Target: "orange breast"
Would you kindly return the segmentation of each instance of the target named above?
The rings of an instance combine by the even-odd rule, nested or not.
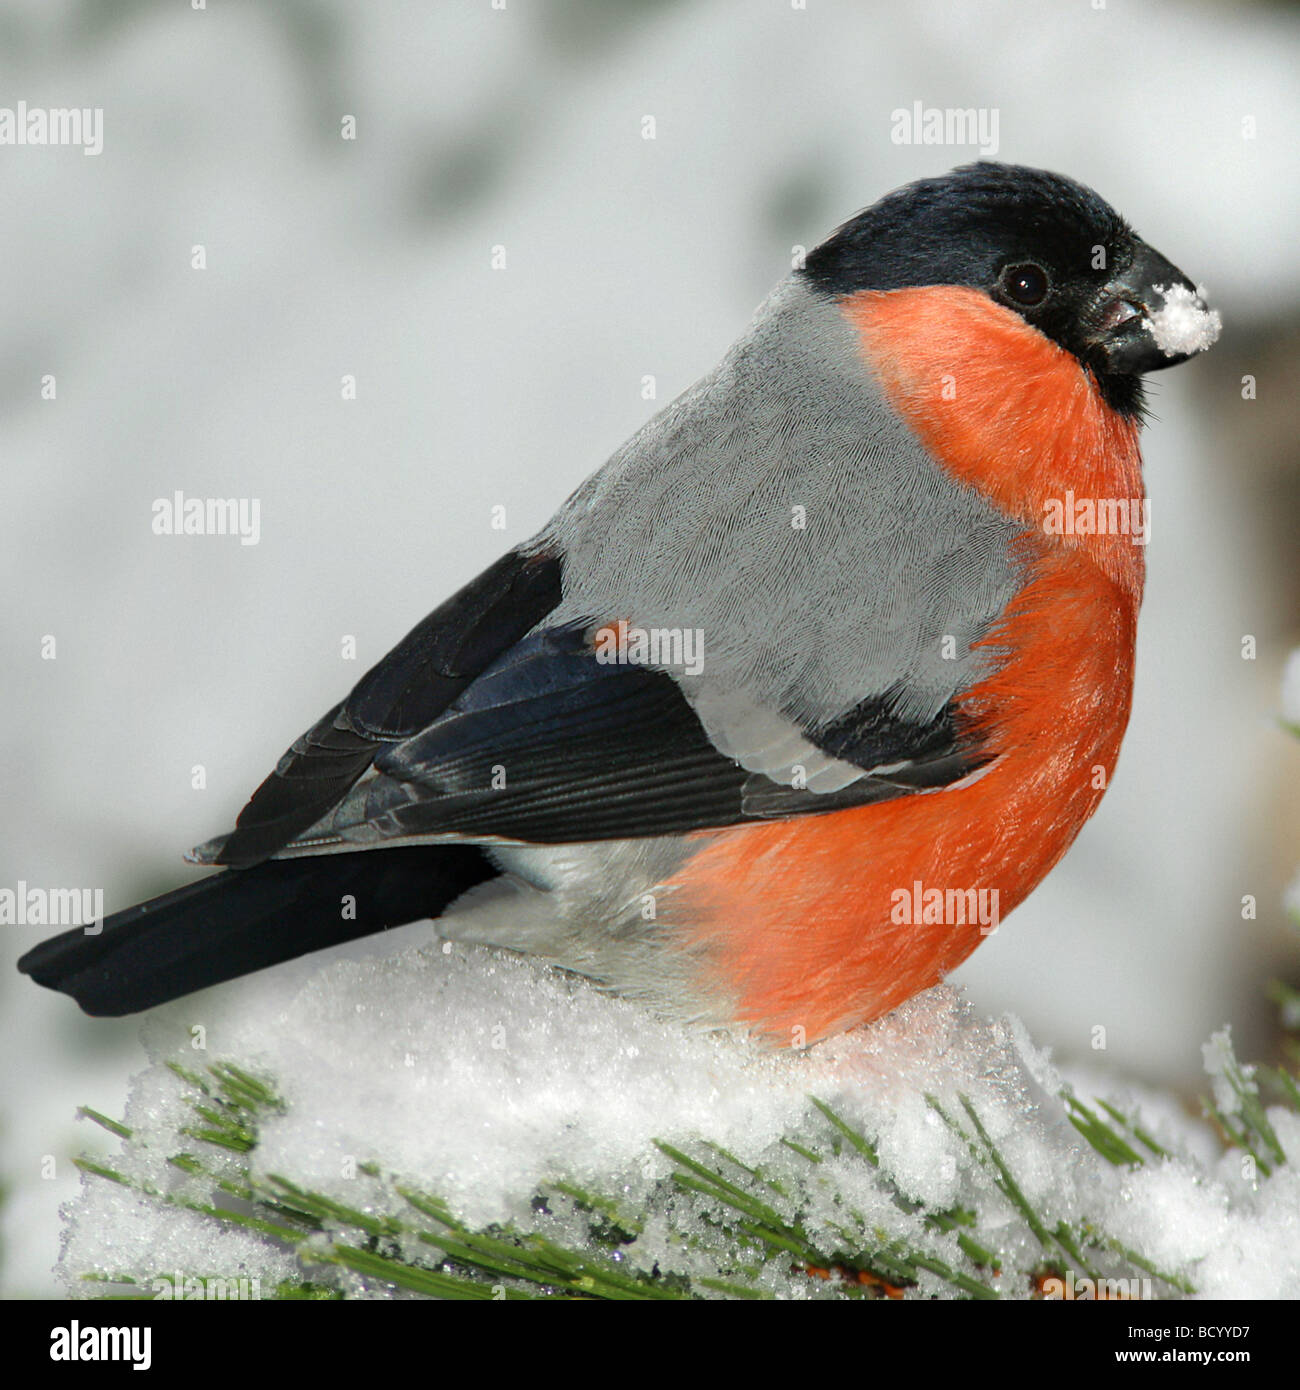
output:
[[[847,306],[869,364],[891,400],[935,457],[1025,525],[1026,583],[985,642],[1010,654],[963,702],[962,717],[983,731],[993,763],[961,784],[851,810],[700,835],[701,847],[671,883],[671,913],[686,948],[702,963],[707,987],[722,993],[737,1016],[778,1041],[808,1041],[877,1017],[941,978],[976,947],[991,923],[1016,907],[1060,858],[1097,805],[1112,774],[1130,708],[1136,624],[1143,574],[1142,549],[1127,536],[1043,534],[1044,504],[1068,488],[1081,497],[1142,497],[1136,426],[1109,411],[1074,358],[974,290],[934,289],[860,295]]]

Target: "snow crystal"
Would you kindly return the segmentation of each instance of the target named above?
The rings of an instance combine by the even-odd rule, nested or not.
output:
[[[1052,1224],[1090,1220],[1207,1295],[1278,1297],[1300,1285],[1300,1172],[1283,1166],[1266,1180],[1240,1167],[1238,1150],[1204,1163],[1205,1125],[1184,1116],[1168,1098],[1151,1115],[1141,1096],[1108,1079],[1104,1093],[1173,1150],[1138,1170],[1111,1167],[1081,1140],[1057,1096],[1064,1082],[1016,1019],[981,1020],[950,986],[928,990],[876,1024],[804,1050],[772,1051],[744,1038],[681,1027],[538,964],[474,948],[433,948],[327,962],[294,993],[280,971],[156,1012],[145,1026],[152,1065],[135,1080],[125,1120],[135,1133],[116,1166],[129,1180],[173,1198],[164,1204],[92,1176],[69,1206],[61,1273],[71,1291],[87,1292],[82,1275],[147,1279],[176,1273],[259,1278],[263,1289],[302,1272],[294,1256],[248,1232],[204,1219],[181,1204],[210,1200],[211,1184],[170,1165],[178,1129],[195,1121],[169,1061],[195,1072],[222,1058],[267,1077],[285,1101],[284,1111],[265,1118],[252,1154],[203,1155],[207,1166],[234,1183],[245,1165],[255,1181],[278,1173],[345,1204],[382,1210],[385,1189],[365,1176],[368,1163],[440,1198],[469,1226],[537,1222],[534,1195],[558,1179],[646,1210],[648,1196],[673,1170],[654,1139],[691,1150],[707,1139],[785,1184],[816,1173],[800,1220],[834,1227],[848,1210],[883,1237],[916,1241],[921,1220],[907,1211],[907,1199],[937,1212],[965,1206],[978,1211],[977,1239],[1001,1252],[1003,1293],[1024,1297],[1041,1251],[1022,1219],[972,1156],[973,1111],[1028,1199]],[[680,1223],[689,1218],[649,1207],[645,1228],[618,1254],[629,1270],[716,1274]],[[823,1101],[876,1146],[879,1170],[846,1146],[837,1154],[810,1096]],[[827,1287],[776,1260],[760,1282],[781,1298],[818,1298]],[[554,1201],[546,1234],[581,1241],[587,1227]],[[1231,1051],[1226,1030],[1206,1048],[1217,1096]],[[1269,1112],[1287,1152],[1300,1153],[1300,1121],[1277,1109]],[[350,1296],[390,1296],[383,1282],[348,1274],[342,1284]],[[781,1142],[785,1135],[821,1151],[817,1168]],[[921,1295],[952,1293],[934,1274],[923,1275]],[[1099,1092],[1072,1076],[1075,1092],[1089,1100]],[[941,1258],[961,1261],[954,1245],[935,1246]]]
[[[1166,356],[1173,357],[1205,351],[1217,340],[1223,325],[1218,311],[1209,309],[1205,302],[1205,289],[1201,285],[1194,291],[1176,284],[1168,287],[1156,286],[1156,291],[1164,297],[1164,305],[1145,320],[1145,325],[1150,331],[1157,345]]]
[[[1251,1079],[1253,1068],[1238,1063],[1233,1052],[1230,1029],[1225,1027],[1211,1035],[1210,1040],[1201,1046],[1205,1071],[1211,1082],[1215,1106],[1225,1117],[1241,1113],[1243,1098],[1233,1083],[1231,1074],[1235,1072],[1240,1077],[1246,1091],[1255,1092],[1257,1088]]]

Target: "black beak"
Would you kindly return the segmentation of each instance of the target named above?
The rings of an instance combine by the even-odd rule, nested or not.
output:
[[[1103,358],[1107,372],[1134,376],[1179,364],[1209,346],[1217,335],[1219,319],[1198,296],[1195,284],[1174,265],[1145,243],[1138,242],[1135,256],[1126,268],[1107,283],[1088,315],[1088,343]],[[1177,327],[1171,325],[1175,302],[1179,316]],[[1174,300],[1168,299],[1169,290],[1176,292]]]

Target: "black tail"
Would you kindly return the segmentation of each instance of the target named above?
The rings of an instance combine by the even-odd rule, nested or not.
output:
[[[464,891],[498,872],[479,848],[471,845],[432,845],[267,861],[250,868],[229,870],[108,917],[97,935],[78,927],[39,944],[19,959],[18,968],[42,985],[68,994],[91,1016],[117,1016],[137,1012],[196,991],[323,948],[426,917],[435,917]],[[345,912],[345,897],[355,899],[355,917]]]

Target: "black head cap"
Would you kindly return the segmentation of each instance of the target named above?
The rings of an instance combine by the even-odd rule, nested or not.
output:
[[[1177,284],[1194,289],[1185,276],[1139,238],[1116,210],[1086,186],[1061,175],[1028,167],[981,161],[895,190],[849,221],[808,255],[803,275],[820,291],[837,296],[862,291],[954,284],[982,290],[1069,351],[1092,373],[1109,406],[1129,416],[1142,411],[1140,374],[1185,359],[1161,352],[1138,336],[1142,319],[1162,306],[1154,288]]]

